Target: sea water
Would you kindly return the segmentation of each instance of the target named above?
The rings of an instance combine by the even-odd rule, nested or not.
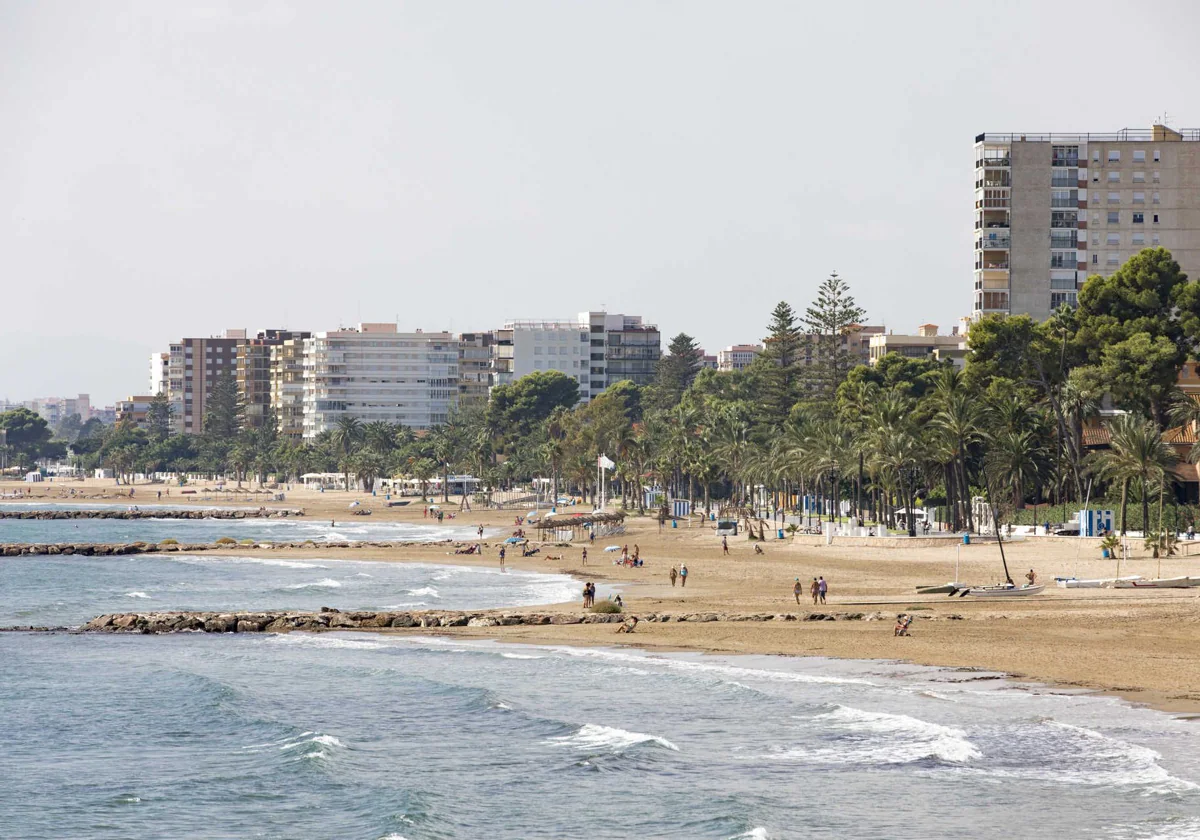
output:
[[[451,520],[441,524],[421,524],[380,520],[346,511],[346,515],[332,518],[297,516],[274,518],[219,519],[61,519],[46,520],[0,519],[0,543],[125,543],[139,541],[156,543],[170,537],[182,543],[207,543],[223,537],[261,542],[342,541],[381,541],[426,542],[441,540],[476,540],[476,525],[454,525]],[[156,510],[155,506],[138,506],[143,511]],[[83,509],[101,509],[96,505],[85,505]],[[44,505],[38,505],[36,509],[51,509]],[[6,503],[5,508],[18,506]]]
[[[403,610],[492,608],[561,602],[575,599],[580,588],[569,576],[491,567],[462,566],[346,560],[172,553],[161,555],[109,556],[105,557],[65,556],[0,558],[0,626],[29,625],[59,627],[79,626],[97,615],[118,612],[178,610],[318,610],[323,606],[345,609]]]
[[[431,636],[346,633],[270,635],[4,633],[0,646],[0,836],[18,838],[362,838],[791,838],[1184,838],[1200,836],[1200,731],[1195,724],[1105,697],[1007,681],[994,674],[834,659],[647,653],[629,649],[514,645]],[[566,581],[531,581],[489,570],[315,560],[291,565],[169,557],[0,559],[3,624],[29,602],[18,623],[59,624],[117,602],[130,609],[201,601],[211,608],[285,606],[309,595],[293,585],[334,580],[316,600],[342,597],[341,606],[381,606],[433,596],[405,591],[432,587],[447,605],[484,606],[505,599],[557,598]],[[351,589],[352,580],[376,581],[396,570],[383,589]]]

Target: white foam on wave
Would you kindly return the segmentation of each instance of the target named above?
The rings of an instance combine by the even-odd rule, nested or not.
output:
[[[511,653],[501,653],[500,655],[504,658],[520,660],[539,660],[547,657],[542,656],[530,655]]]
[[[331,578],[325,578],[318,581],[288,585],[286,588],[290,590],[295,590],[311,588],[341,588],[342,584]]]
[[[769,840],[769,835],[766,828],[760,826],[751,829],[743,833],[730,838],[730,840]]]
[[[147,599],[151,597],[147,593],[139,591],[134,591],[132,592],[125,593],[125,597],[140,599]]]
[[[668,740],[659,736],[635,732],[613,727],[589,723],[582,726],[573,734],[548,739],[552,742],[585,750],[605,750],[616,753],[640,744],[654,744],[678,752],[678,747]]]
[[[420,588],[405,590],[406,594],[421,597],[427,596],[429,597],[440,598],[440,596],[437,589],[431,586],[420,587]]]
[[[1057,743],[1051,744],[1056,760],[1049,767],[1042,764],[1014,769],[1000,768],[984,771],[991,775],[1006,778],[1034,779],[1059,784],[1109,786],[1141,788],[1146,795],[1169,794],[1200,791],[1200,784],[1174,776],[1160,764],[1162,756],[1151,748],[1127,742],[1084,727],[1049,719],[1040,722],[1058,736]]]
[[[798,748],[780,750],[763,757],[770,759],[833,764],[856,764],[877,765],[902,764],[931,759],[957,764],[962,764],[982,758],[982,754],[962,730],[926,721],[906,715],[875,712],[839,705],[829,712],[815,716],[808,722],[823,731],[842,735],[842,741],[836,747]]]
[[[363,639],[352,639],[323,634],[288,633],[286,634],[273,634],[265,638],[264,643],[271,644],[311,648],[332,649],[374,650],[385,649],[387,645],[379,641],[371,641]]]

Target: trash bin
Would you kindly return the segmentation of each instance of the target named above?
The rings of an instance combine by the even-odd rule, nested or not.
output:
[[[1103,547],[1102,552],[1102,559],[1108,559],[1110,556],[1109,549]]]
[[[969,533],[963,533],[963,545],[970,545],[970,537]]]
[[[784,539],[784,531],[781,527],[781,529],[777,529],[777,538],[781,540]]]
[[[671,527],[673,528],[677,528],[678,526],[678,521],[674,519],[672,519]]]

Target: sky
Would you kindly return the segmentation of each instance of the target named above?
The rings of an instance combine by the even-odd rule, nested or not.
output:
[[[148,356],[177,338],[274,327],[320,330],[393,319],[404,329],[479,331],[515,318],[570,318],[587,309],[642,315],[669,337],[684,330],[709,351],[762,338],[770,310],[781,299],[803,311],[832,270],[846,279],[870,322],[904,333],[927,321],[948,329],[971,308],[973,143],[978,132],[1100,132],[1147,127],[1166,111],[1174,127],[1195,127],[1200,5],[1187,2],[1090,2],[1083,13],[1050,15],[1040,2],[523,2],[377,2],[0,0],[0,400],[89,393],[96,406],[148,390]]]

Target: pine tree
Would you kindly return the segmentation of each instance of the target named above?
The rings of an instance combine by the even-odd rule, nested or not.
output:
[[[146,428],[149,438],[153,441],[161,441],[167,438],[171,433],[171,424],[174,410],[165,393],[160,392],[151,400],[146,412]]]
[[[803,337],[796,322],[795,312],[788,303],[781,301],[772,312],[764,348],[758,364],[764,391],[763,405],[767,415],[764,419],[771,423],[780,424],[786,422],[799,395],[798,387],[801,373],[799,363]]]
[[[833,399],[837,389],[853,365],[849,350],[844,341],[852,325],[861,323],[867,313],[856,304],[845,281],[834,272],[819,287],[816,301],[807,308],[803,323],[809,333],[816,336],[816,357],[809,369],[808,382],[813,396],[822,399]]]
[[[701,351],[692,336],[682,332],[672,339],[668,347],[668,355],[663,356],[658,362],[654,387],[656,402],[663,407],[676,405],[701,369]]]
[[[235,378],[231,373],[217,379],[208,394],[204,406],[203,430],[206,435],[215,440],[224,441],[232,441],[241,429],[243,422],[244,407]]]

